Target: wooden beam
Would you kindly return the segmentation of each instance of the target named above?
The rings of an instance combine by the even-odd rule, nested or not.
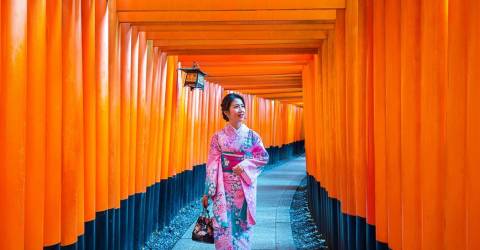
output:
[[[240,63],[265,62],[272,62],[305,61],[309,61],[313,60],[313,56],[306,54],[292,54],[288,55],[278,54],[273,54],[271,55],[182,55],[178,57],[178,60],[183,63],[186,62],[190,63],[190,65],[193,60],[202,64],[207,62],[211,63],[215,63],[230,62]]]
[[[198,61],[181,61],[181,64],[185,66],[190,66],[195,62],[199,64],[200,68],[203,66],[233,66],[235,65],[241,67],[247,66],[266,65],[273,65],[271,66],[278,65],[306,65],[311,61],[309,60],[306,60],[302,61],[252,61],[248,62],[240,61],[218,61],[214,62],[206,61],[208,62]]]
[[[280,100],[274,99],[284,104],[287,104],[298,105],[298,103],[302,103],[302,107],[303,105],[303,101],[301,100],[288,101],[287,99],[287,101],[283,100]]]
[[[227,90],[231,90],[250,89],[254,88],[257,89],[263,89],[282,88],[301,88],[302,86],[302,84],[262,84],[242,85],[227,85],[227,86],[220,84],[221,85]]]
[[[259,75],[237,76],[217,76],[219,77],[212,76],[205,78],[209,81],[216,81],[225,83],[248,82],[280,82],[278,83],[285,82],[302,82],[302,78],[297,76],[291,76],[285,75],[287,76],[275,75],[267,75],[259,74]]]
[[[236,1],[214,0],[190,1],[192,0],[177,0],[173,1],[167,0],[117,0],[117,10],[122,11],[161,10],[230,10],[263,10],[286,9],[322,9],[345,8],[345,0],[306,0],[298,1],[284,0],[268,1],[248,0]]]
[[[263,89],[259,89],[253,88],[251,89],[242,89],[242,92],[248,94],[252,94],[257,95],[261,94],[278,93],[279,93],[300,92],[304,90],[301,88],[281,88]]]
[[[286,82],[243,82],[233,83],[215,82],[213,83],[217,83],[225,87],[232,87],[234,88],[239,87],[249,89],[255,88],[259,86],[269,86],[273,88],[285,88],[289,86],[298,86],[298,85],[302,86],[302,83],[299,81],[293,81],[289,82],[285,81]]]
[[[266,66],[262,65],[258,65],[254,67],[239,67],[235,66],[205,66],[200,68],[209,76],[228,76],[226,75],[235,76],[254,75],[277,74],[295,74],[301,73],[303,69],[303,65],[277,65],[273,66],[267,65]]]
[[[250,80],[245,80],[241,79],[228,81],[223,80],[211,80],[207,79],[207,81],[214,82],[218,82],[224,85],[238,85],[247,84],[245,85],[251,84],[249,85],[256,84],[295,84],[302,83],[302,81],[300,80],[284,80],[266,79],[262,79],[258,80],[254,79]]]
[[[234,80],[236,79],[231,80],[211,79],[207,79],[208,81],[213,82],[217,82],[221,83],[225,85],[240,84],[260,84],[264,83],[279,84],[293,84],[300,83],[303,81],[301,80],[286,80],[266,79],[254,79],[250,80],[240,79]]]
[[[321,46],[317,43],[315,44],[258,44],[236,45],[200,45],[178,46],[168,46],[170,47],[159,46],[158,48],[163,52],[169,53],[173,51],[177,52],[186,51],[190,51],[194,50],[198,51],[219,50],[237,49],[235,50],[243,49],[317,49]]]
[[[286,92],[282,93],[278,93],[260,94],[255,94],[263,98],[267,98],[272,99],[272,98],[276,99],[281,98],[298,97],[302,97],[303,99],[303,92]]]
[[[290,102],[299,102],[303,101],[303,97],[277,97],[275,98],[265,98],[268,99],[273,99],[281,101]]]
[[[161,23],[163,24],[155,23],[140,23],[134,26],[140,31],[152,32],[157,31],[199,31],[197,30],[206,31],[230,31],[234,30],[239,31],[280,31],[303,30],[333,30],[335,26],[333,23],[315,23],[315,22],[308,24],[303,23],[297,24],[291,24],[290,22],[286,22],[286,24],[277,23],[267,24],[227,24],[215,22],[202,22],[198,24],[197,23],[191,24],[193,23]]]
[[[284,20],[288,21],[303,20],[335,20],[336,16],[336,9],[312,9],[300,10],[296,9],[282,10],[248,10],[242,11],[234,10],[230,10],[212,11],[208,10],[202,11],[124,11],[118,11],[118,17],[120,22],[168,22],[191,22],[214,21],[220,22],[225,21],[250,21],[248,22],[275,20]]]
[[[244,82],[251,83],[249,82],[262,83],[270,82],[273,83],[293,83],[302,82],[302,79],[285,79],[265,78],[261,78],[257,79],[253,78],[249,79],[243,78],[234,78],[232,75],[232,78],[224,79],[217,77],[205,78],[209,81],[224,82],[222,83],[229,84],[234,84],[238,82]]]
[[[255,89],[260,86],[271,87],[272,89],[281,88],[301,87],[303,83],[299,82],[247,82],[229,83],[217,82],[213,81],[213,83],[219,84],[226,88],[232,88]]]
[[[213,39],[208,39],[204,40],[201,39],[197,40],[154,40],[153,46],[158,47],[173,47],[200,46],[198,45],[205,46],[205,45],[212,46],[223,46],[228,45],[232,46],[241,45],[266,45],[289,44],[313,44],[319,46],[322,40],[318,39],[307,40],[303,39],[299,40],[280,40],[274,39],[252,40],[235,40],[227,39],[223,40]]]
[[[279,101],[284,104],[288,104],[297,105],[303,106],[304,102],[303,100],[297,99],[299,100],[291,99],[274,99],[278,101]]]
[[[268,80],[263,80],[255,81],[257,80],[247,81],[243,80],[229,81],[221,81],[215,80],[213,81],[209,80],[207,81],[212,82],[220,84],[224,86],[241,86],[246,85],[250,86],[261,85],[269,84],[273,86],[286,85],[295,85],[302,84],[302,80],[280,80],[282,81],[276,80],[270,80],[266,79]]]
[[[293,31],[240,31],[233,30],[229,31],[188,31],[190,32],[182,31],[163,31],[147,32],[147,39],[152,40],[232,40],[233,37],[236,40],[314,40],[325,39],[327,36],[327,32],[322,30],[310,31]]]
[[[314,48],[279,48],[257,49],[237,49],[231,48],[233,49],[219,49],[197,50],[178,50],[166,51],[167,54],[172,55],[236,55],[240,54],[249,55],[271,55],[282,54],[286,55],[291,54],[298,54],[313,55],[318,53],[318,49]]]
[[[335,20],[259,20],[251,21],[253,20],[235,21],[198,21],[194,22],[190,21],[183,21],[165,20],[167,21],[151,22],[129,22],[130,25],[136,28],[143,26],[154,25],[152,26],[159,25],[176,25],[180,26],[197,25],[208,25],[212,26],[223,25],[274,25],[278,26],[289,25],[301,25],[324,24],[335,24]]]
[[[232,75],[234,74],[229,75],[213,76],[209,75],[208,74],[207,79],[215,79],[224,81],[231,80],[243,80],[247,81],[256,80],[302,80],[302,75],[298,73],[284,74],[271,74],[262,72],[262,73],[257,74],[253,75]]]
[[[230,76],[226,75],[220,76],[207,76],[207,78],[212,78],[227,79],[231,78],[238,79],[245,79],[249,80],[260,79],[271,79],[290,80],[294,80],[301,79],[302,75],[298,73],[282,74],[270,74],[264,73],[262,74],[253,75],[237,76]]]
[[[303,100],[277,100],[285,104],[290,104],[297,105],[303,107]]]

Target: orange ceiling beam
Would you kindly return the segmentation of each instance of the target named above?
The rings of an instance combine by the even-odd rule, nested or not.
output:
[[[271,10],[294,9],[322,9],[345,8],[345,0],[306,0],[298,1],[284,0],[268,1],[248,0],[236,1],[214,0],[193,1],[189,0],[177,0],[173,1],[167,0],[158,0],[154,1],[150,0],[117,0],[117,11],[131,11],[154,10],[158,11],[187,10],[205,11],[206,10],[230,10],[234,9],[239,10]]]
[[[303,105],[302,92],[302,73],[304,66],[311,62],[313,55],[318,53],[323,40],[327,38],[329,32],[335,29],[336,9],[345,8],[345,0],[304,0],[300,1],[284,0],[269,1],[247,0],[238,1],[210,0],[197,1],[185,0],[168,1],[164,0],[117,0],[118,20],[123,23],[129,23],[141,32],[146,32],[146,38],[153,41],[153,46],[170,55],[178,55],[182,66],[189,67],[196,61],[207,74],[207,81],[221,84],[225,89],[240,90],[268,98],[275,98],[299,105]]]
[[[268,99],[274,99],[280,101],[284,103],[299,103],[303,102],[303,98],[293,97],[294,98],[288,97],[281,97],[277,98],[265,98]]]
[[[299,96],[301,97],[297,96],[289,96],[285,97],[277,97],[276,99],[284,101],[294,102],[297,101],[302,101],[303,99],[303,97]]]
[[[228,83],[247,82],[262,83],[268,82],[275,83],[296,82],[300,82],[303,80],[300,78],[271,78],[259,76],[258,78],[242,78],[241,76],[235,77],[236,76],[232,76],[228,78],[218,77],[207,77],[206,79],[209,81],[213,81],[222,82],[228,84]]]
[[[261,82],[238,82],[226,83],[219,81],[210,81],[212,82],[220,84],[225,87],[236,87],[247,88],[251,89],[253,87],[264,86],[277,87],[281,87],[285,88],[285,86],[294,86],[301,85],[301,81],[293,81],[273,82],[269,81]]]
[[[269,99],[273,98],[277,99],[282,98],[299,97],[302,97],[303,99],[303,92],[285,92],[281,93],[274,93],[262,94],[258,94],[256,95],[265,98],[269,98]]]
[[[211,79],[207,78],[208,81],[212,82],[219,83],[225,86],[230,86],[254,84],[278,84],[276,85],[285,84],[301,84],[302,80],[287,80],[267,79],[262,79],[256,80],[258,79],[246,80],[242,79],[234,80]]]
[[[262,80],[275,80],[279,81],[286,80],[302,80],[302,78],[301,74],[297,73],[285,74],[270,74],[263,73],[254,75],[234,76],[215,76],[207,75],[207,79],[212,80],[226,81],[237,80],[247,81]]]
[[[302,87],[302,84],[300,83],[288,84],[260,84],[240,85],[224,85],[220,83],[218,84],[222,85],[226,90],[231,90],[250,89],[254,88],[257,89],[263,89],[282,88],[298,88]]]
[[[156,23],[141,23],[140,25],[136,25],[139,31],[151,32],[154,31],[199,31],[197,30],[206,31],[230,31],[234,30],[241,31],[262,31],[266,30],[279,31],[304,30],[334,30],[334,23],[314,23],[304,24],[306,23],[292,24],[291,22],[287,22],[284,24],[278,24],[277,22],[270,24],[229,24],[214,22],[202,22],[200,23],[166,23],[162,24]]]
[[[253,78],[250,80],[243,79],[225,80],[217,78],[207,78],[208,81],[215,82],[219,82],[225,85],[246,84],[293,84],[300,83],[303,81],[300,79],[285,79],[265,78],[261,78],[257,79]]]
[[[187,67],[196,61],[207,74],[208,81],[220,84],[226,89],[248,92],[266,98],[272,98],[299,105],[303,104],[302,81],[302,73],[304,66],[310,62],[321,46],[323,39],[327,38],[328,32],[335,28],[336,8],[345,8],[345,0],[306,0],[298,2],[287,0],[268,1],[244,0],[233,3],[222,0],[209,0],[193,2],[189,0],[166,1],[134,0],[117,0],[117,9],[120,22],[128,22],[142,32],[146,32],[146,38],[153,41],[153,46],[170,55],[178,55],[183,66]]]
[[[318,49],[320,46],[317,44],[258,44],[250,44],[246,45],[201,45],[179,46],[171,46],[167,47],[157,46],[160,50],[167,53],[167,54],[182,53],[182,51],[197,51],[197,53],[201,53],[202,51],[219,50],[228,50],[235,49],[233,50],[248,49]]]
[[[259,61],[282,61],[287,60],[291,61],[300,60],[312,60],[314,55],[283,55],[279,54],[269,55],[244,55],[238,54],[236,55],[221,56],[217,55],[198,55],[194,56],[190,55],[183,55],[178,57],[179,61],[217,61],[221,60],[238,61],[242,61],[246,62],[258,60]]]
[[[285,104],[290,104],[295,105],[301,107],[305,106],[304,105],[303,101],[297,101],[299,102],[295,101],[280,101]]]
[[[235,82],[227,83],[219,81],[211,81],[209,82],[217,83],[225,87],[226,88],[235,88],[237,87],[247,89],[251,89],[255,87],[263,86],[267,87],[282,88],[297,87],[302,85],[303,84],[299,81],[292,81],[274,82],[270,81],[260,82]]]
[[[246,66],[267,65],[307,65],[310,61],[311,60],[297,61],[253,61],[249,62],[239,61],[223,61],[209,62],[199,61],[195,60],[197,61],[182,61],[181,64],[185,66],[191,66],[194,62],[198,63],[200,67],[205,66],[231,66],[235,65],[241,67]]]
[[[260,90],[267,90],[292,88],[293,89],[302,87],[302,83],[297,83],[295,84],[260,84],[240,85],[226,85],[220,84],[224,89],[229,90],[249,90],[253,89]]]
[[[258,65],[254,67],[248,67],[226,66],[208,66],[202,67],[202,70],[206,72],[210,76],[228,76],[226,75],[234,76],[249,75],[280,74],[284,74],[301,73],[303,69],[303,65],[280,65],[270,66]]]
[[[226,49],[270,49],[277,48],[275,49],[292,48],[308,48],[317,49],[320,47],[319,43],[287,43],[285,44],[241,44],[237,45],[229,44],[219,45],[221,44],[215,45],[211,45],[207,44],[203,45],[185,45],[163,46],[157,46],[161,51],[166,52],[172,51],[191,50],[199,50]]]
[[[229,76],[207,76],[206,80],[213,82],[219,83],[225,86],[233,86],[259,84],[269,84],[273,85],[288,84],[302,84],[302,79],[301,75],[297,73],[295,74],[273,74],[267,75],[263,72],[262,72],[258,74],[252,74],[241,76],[243,75]]]
[[[237,30],[229,31],[191,31],[187,32],[183,31],[163,31],[147,32],[147,39],[152,40],[220,40],[232,40],[233,37],[236,40],[312,40],[326,39],[327,35],[327,32],[322,30],[310,31],[311,30],[291,31],[235,31]]]
[[[225,39],[221,40],[215,39],[202,39],[194,40],[196,39],[182,40],[163,40],[156,40],[153,42],[153,46],[158,47],[167,47],[174,46],[178,47],[191,46],[201,45],[202,46],[208,45],[209,46],[242,45],[273,45],[282,44],[303,44],[307,45],[309,44],[313,44],[317,46],[321,45],[321,39],[304,40],[306,39],[293,40],[283,39],[285,40],[277,39],[264,39],[256,40],[258,39],[243,40],[235,39],[237,40]]]
[[[118,11],[118,17],[120,22],[138,23],[139,22],[193,22],[214,21],[218,22],[225,21],[247,21],[253,23],[256,21],[270,21],[281,20],[285,21],[316,20],[333,21],[336,17],[336,9],[311,9],[303,10],[293,9],[291,10],[247,10],[243,11],[233,10],[221,10],[213,11],[209,10],[201,11],[187,11],[183,10],[173,11]],[[224,1],[229,3],[232,1]],[[291,1],[295,3],[299,1]]]
[[[281,88],[263,89],[257,89],[254,88],[250,89],[242,89],[242,93],[257,95],[263,94],[278,93],[300,92],[304,89],[300,88]]]
[[[254,49],[237,49],[231,48],[233,49],[217,49],[195,50],[176,50],[168,51],[168,54],[173,55],[234,55],[238,54],[253,55],[265,55],[286,54],[303,54],[310,55],[318,53],[318,49],[314,48],[270,48],[260,49],[262,48]]]

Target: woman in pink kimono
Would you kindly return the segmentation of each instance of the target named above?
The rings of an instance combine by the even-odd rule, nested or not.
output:
[[[227,94],[221,104],[223,117],[228,123],[222,130],[216,132],[211,140],[206,170],[205,194],[203,198],[203,205],[208,207],[208,197],[213,200],[213,221],[215,245],[216,249],[234,250],[239,249],[251,249],[252,226],[255,225],[256,201],[256,179],[260,172],[260,167],[266,165],[269,157],[258,134],[243,124],[246,116],[245,111],[245,103],[242,97],[236,94]]]

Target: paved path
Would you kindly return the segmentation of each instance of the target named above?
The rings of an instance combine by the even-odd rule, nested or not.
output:
[[[258,179],[257,208],[257,224],[254,226],[252,248],[255,249],[295,249],[290,223],[290,205],[294,194],[299,184],[306,174],[304,157],[298,157],[272,169],[264,172]],[[215,249],[213,245],[194,242],[190,239],[194,224],[194,222],[178,242],[173,249],[182,250],[193,249]]]

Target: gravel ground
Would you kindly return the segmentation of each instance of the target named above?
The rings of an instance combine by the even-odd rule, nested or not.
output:
[[[165,227],[162,231],[154,232],[145,245],[144,249],[172,249],[178,240],[183,236],[185,232],[198,217],[202,211],[201,203],[200,198],[198,201],[194,201],[189,204],[183,208],[179,210],[177,214],[173,219],[169,226]]]
[[[290,212],[292,232],[294,240],[295,245],[297,249],[325,249],[327,248],[324,236],[320,234],[316,227],[315,223],[311,215],[308,207],[307,198],[307,176],[302,181],[293,197],[292,203],[290,208]]]
[[[180,239],[202,212],[201,199],[197,200],[199,201],[194,201],[189,204],[180,210],[177,214],[173,219],[169,226],[165,227],[162,231],[153,232],[145,245],[144,250],[156,249],[171,249],[175,246],[176,242]],[[279,165],[289,160],[285,160],[273,165],[269,165],[265,166],[263,172],[270,170]]]
[[[306,177],[297,189],[292,202],[290,210],[292,225],[292,232],[297,249],[322,249],[327,248],[324,241],[318,232],[308,209],[306,193]],[[153,233],[145,245],[144,249],[147,250],[168,249],[172,249],[176,243],[180,239],[202,212],[201,202],[200,199],[198,201],[194,201],[189,204],[180,210],[169,225],[162,230]],[[277,164],[265,167],[264,172],[270,170],[275,167],[282,164],[284,162],[280,162]]]

